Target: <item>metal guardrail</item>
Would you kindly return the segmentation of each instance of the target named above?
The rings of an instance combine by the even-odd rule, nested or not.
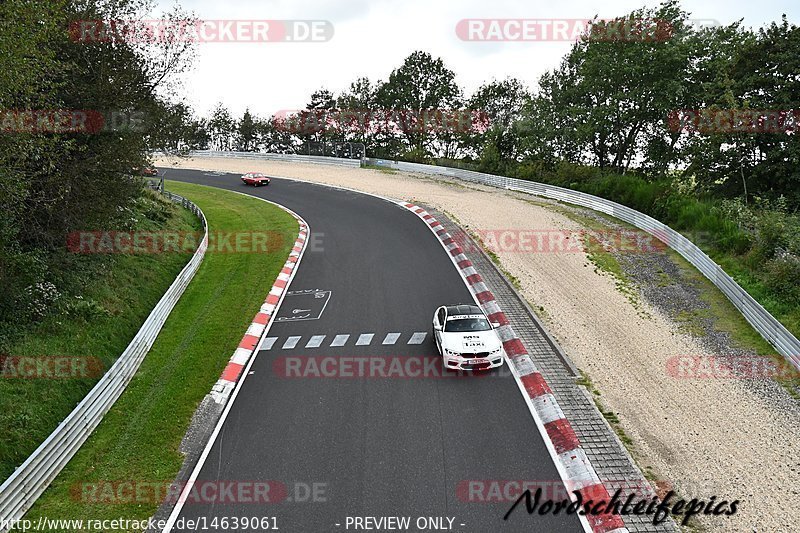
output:
[[[250,152],[236,152],[222,151],[202,150],[200,151],[190,151],[189,156],[230,158],[260,160],[278,161],[283,162],[308,163],[350,167],[355,168],[361,167],[361,159],[339,158],[335,157],[292,154],[281,154]]]
[[[0,531],[5,531],[24,515],[83,444],[125,389],[151,347],[172,310],[200,266],[208,246],[208,230],[205,215],[195,204],[182,197],[165,191],[166,196],[193,212],[201,219],[204,230],[204,237],[202,243],[154,308],[138,332],[118,359],[85,397],[48,437],[0,487]]]
[[[449,177],[509,190],[518,191],[566,202],[599,211],[619,219],[649,233],[676,251],[694,266],[716,286],[733,304],[753,327],[796,369],[800,370],[800,341],[706,254],[686,237],[650,216],[609,200],[578,191],[531,181],[454,168],[370,158],[364,158],[362,163],[429,175]],[[216,157],[273,159],[302,162],[310,156],[297,156],[277,154],[251,154],[247,153],[198,151],[193,154]],[[315,163],[352,166],[353,160],[311,156]]]
[[[460,169],[421,164],[371,159],[365,159],[366,163],[392,168],[403,171],[450,177],[509,190],[518,191],[586,207],[612,216],[643,230],[661,241],[680,254],[721,290],[746,319],[796,369],[800,370],[800,341],[749,294],[703,251],[683,235],[652,217],[610,200],[573,190],[536,182]]]

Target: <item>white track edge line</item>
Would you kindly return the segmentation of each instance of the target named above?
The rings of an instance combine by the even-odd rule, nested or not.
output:
[[[543,423],[533,405],[532,400],[526,390],[514,366],[511,362],[507,354],[503,350],[506,363],[509,367],[531,415],[539,431],[543,441],[560,476],[562,482],[566,483],[570,480],[563,465],[559,459],[549,435],[547,433]],[[458,273],[460,278],[466,287],[476,305],[482,309],[483,307],[477,299],[465,277],[462,275],[461,270],[458,266],[453,255],[448,251],[444,243],[426,221],[411,209],[404,205],[400,206],[410,212],[423,222],[429,229],[441,246],[447,256]],[[585,533],[593,533],[591,526],[585,516],[578,514],[579,521],[583,527]]]
[[[273,313],[263,333],[246,366],[241,372],[239,379],[233,392],[227,401],[224,410],[213,431],[201,455],[183,489],[173,509],[163,530],[164,533],[170,532],[178,518],[189,493],[195,482],[215,442],[241,388],[255,360],[268,331],[271,327],[291,283],[299,268],[300,263],[304,255],[309,239],[305,238],[303,242],[301,251],[291,273]],[[275,202],[238,191],[229,191],[275,205],[291,215],[299,222],[305,223],[306,234],[310,236],[311,230],[309,224],[300,216],[290,209]],[[298,232],[302,229],[298,226]],[[216,187],[204,186],[211,188]]]

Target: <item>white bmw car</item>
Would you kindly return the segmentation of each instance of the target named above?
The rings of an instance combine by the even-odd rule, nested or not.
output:
[[[499,325],[490,323],[486,315],[476,304],[461,304],[438,307],[433,318],[433,332],[437,347],[443,358],[444,367],[453,370],[486,370],[503,366],[503,349],[502,344],[495,330]]]

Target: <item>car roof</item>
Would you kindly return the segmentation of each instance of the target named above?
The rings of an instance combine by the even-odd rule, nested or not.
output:
[[[477,314],[484,315],[483,311],[476,305],[472,304],[458,304],[446,306],[447,314],[448,316],[457,315],[473,315]]]

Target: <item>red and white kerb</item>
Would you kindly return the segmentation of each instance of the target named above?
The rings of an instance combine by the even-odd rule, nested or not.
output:
[[[610,500],[611,496],[593,468],[574,431],[557,402],[550,388],[532,360],[522,342],[513,330],[507,318],[499,306],[493,295],[459,245],[436,219],[422,208],[410,203],[398,202],[398,204],[414,213],[425,222],[445,246],[472,293],[492,322],[501,324],[497,330],[509,362],[516,371],[516,377],[529,398],[534,416],[538,418],[545,431],[542,436],[555,452],[554,460],[559,463],[565,485],[569,492],[580,491],[584,501]],[[620,515],[610,514],[592,515],[587,513],[586,518],[594,533],[628,533]]]
[[[224,404],[230,395],[241,376],[243,369],[255,351],[262,337],[273,317],[276,309],[300,258],[307,241],[308,229],[304,221],[296,217],[300,227],[298,236],[285,264],[274,283],[259,311],[255,316],[221,376],[212,389],[211,394],[217,403]]]

